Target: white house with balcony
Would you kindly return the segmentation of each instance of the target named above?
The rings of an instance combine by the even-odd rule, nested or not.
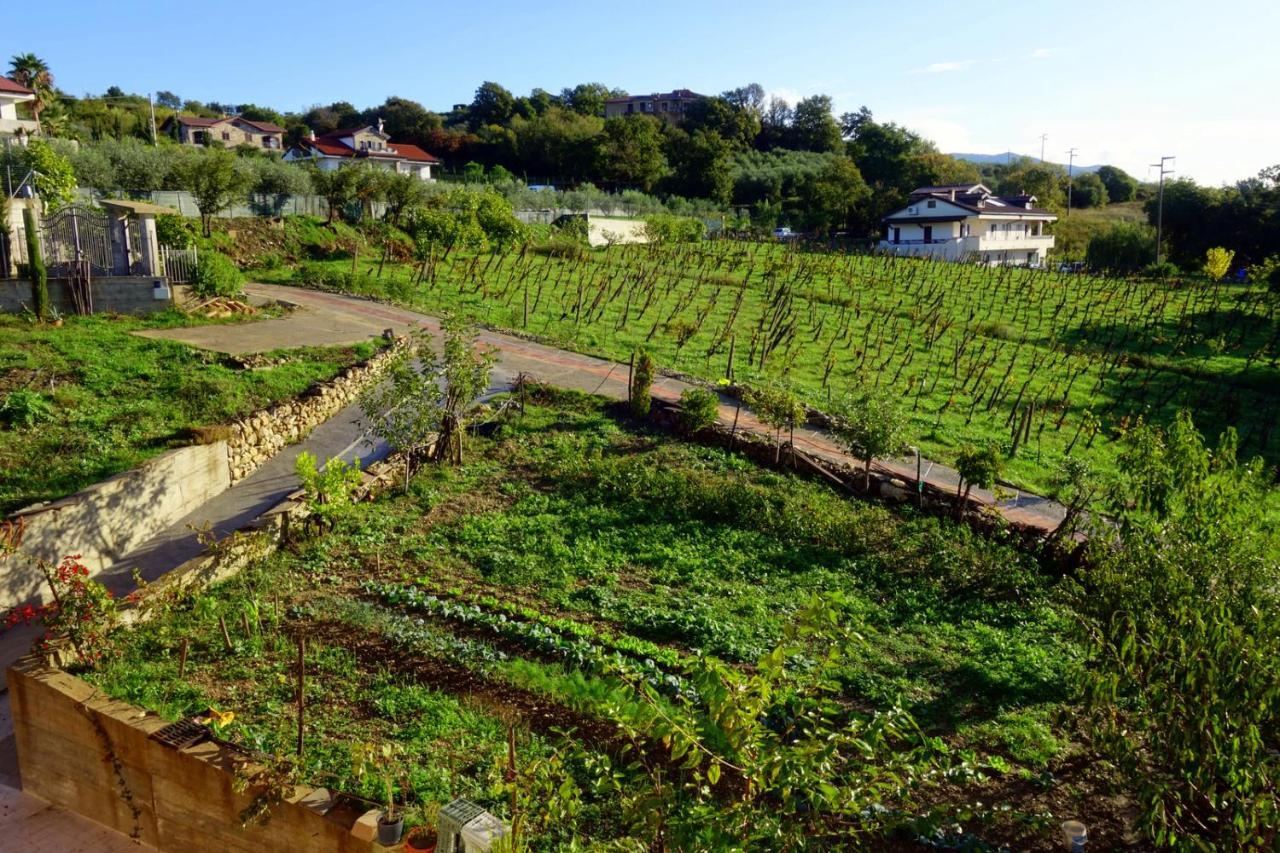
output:
[[[35,99],[35,92],[5,77],[0,77],[0,139],[16,137],[23,139],[37,132],[38,126],[35,121],[19,117],[17,105],[21,103],[29,103]]]
[[[365,162],[377,167],[403,174],[410,174],[424,181],[432,181],[431,168],[440,164],[438,158],[414,144],[391,141],[389,135],[383,131],[383,121],[379,119],[377,127],[370,126],[337,130],[318,136],[313,131],[286,152],[283,159],[292,162],[310,162],[322,171],[331,171],[350,163]]]
[[[907,206],[884,218],[885,237],[879,244],[880,250],[897,254],[957,261],[974,261],[990,265],[1038,266],[1044,264],[1048,251],[1054,246],[1054,237],[1045,232],[1046,226],[1057,219],[1056,215],[1036,206],[1036,197],[1026,194],[1010,197],[996,196],[983,184],[917,188],[912,192]]]

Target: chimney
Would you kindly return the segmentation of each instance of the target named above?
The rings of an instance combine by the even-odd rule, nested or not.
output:
[[[950,200],[954,203],[956,196],[956,191],[953,186],[950,190]]]
[[[379,133],[383,132],[384,125],[384,121],[380,116],[377,121],[377,128]]]
[[[309,129],[308,133],[308,137],[310,141],[314,142],[316,139],[316,135],[314,129]]]

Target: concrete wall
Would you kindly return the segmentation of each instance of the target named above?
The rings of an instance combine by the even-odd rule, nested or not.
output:
[[[150,737],[167,722],[137,707],[103,697],[101,691],[31,655],[9,670],[8,683],[23,790],[113,828],[161,851],[225,851],[241,853],[260,851],[299,851],[305,853],[369,853],[371,846],[351,833],[363,810],[349,805],[333,805],[326,791],[298,787],[290,798],[274,807],[265,825],[243,828],[238,814],[253,802],[257,791],[234,792],[234,766],[247,757],[211,741],[179,751]]]
[[[141,315],[162,311],[173,305],[171,296],[161,299],[155,299],[155,282],[165,282],[164,278],[99,276],[91,278],[91,295],[94,311]],[[0,312],[19,313],[32,307],[30,280],[0,278]],[[74,314],[76,309],[68,281],[64,279],[49,278],[48,289],[51,305],[64,314]]]
[[[107,568],[134,549],[230,486],[227,443],[221,440],[212,444],[180,448],[167,452],[136,467],[60,500],[23,509],[12,516],[25,522],[23,552],[56,563],[69,554],[80,554],[85,565],[96,573]],[[37,573],[17,571],[11,563],[0,582],[0,609],[26,601],[45,593]]]
[[[648,239],[645,233],[645,222],[639,219],[609,218],[589,216],[588,221],[590,246],[604,246],[611,242],[620,244],[647,243]]]

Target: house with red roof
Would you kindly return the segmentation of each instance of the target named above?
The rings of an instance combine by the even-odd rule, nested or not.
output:
[[[438,158],[414,144],[392,141],[383,129],[383,122],[379,120],[378,125],[336,130],[318,136],[312,132],[287,151],[283,159],[293,162],[310,162],[323,171],[334,170],[346,164],[364,162],[402,174],[411,174],[425,181],[432,181],[431,168],[440,164]]]
[[[219,144],[225,147],[233,147],[244,144],[272,151],[282,151],[284,129],[272,123],[247,119],[241,116],[228,116],[216,118],[206,118],[175,114],[164,121],[160,131],[170,134],[178,143],[203,146],[211,144]]]
[[[32,102],[35,98],[35,92],[5,77],[0,77],[0,138],[25,137],[38,131],[38,126],[35,121],[19,117],[18,104]]]

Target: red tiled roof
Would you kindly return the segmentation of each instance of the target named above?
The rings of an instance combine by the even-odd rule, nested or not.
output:
[[[0,76],[0,92],[4,92],[22,95],[32,95],[35,93],[30,89],[22,86],[8,78]]]
[[[413,144],[405,143],[389,142],[388,146],[403,158],[407,160],[431,163],[440,163],[439,159],[423,149]]]
[[[404,160],[429,163],[440,163],[439,159],[414,144],[389,142],[387,150],[383,151],[358,150],[336,140],[339,130],[329,134],[318,136],[314,140],[305,138],[300,141],[300,146],[305,149],[313,149],[320,154],[333,157],[367,158]]]

